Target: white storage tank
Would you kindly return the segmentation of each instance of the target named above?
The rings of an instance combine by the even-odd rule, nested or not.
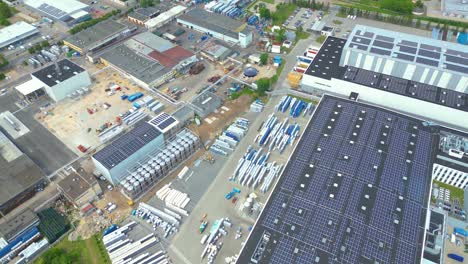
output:
[[[133,185],[135,183],[136,179],[132,177],[129,181],[129,183]]]
[[[151,169],[149,173],[152,178],[156,177],[156,170],[155,169]]]
[[[162,176],[163,171],[162,173],[162,167],[159,165],[158,164],[155,168],[156,173],[156,177],[158,177]]]
[[[133,184],[134,189],[136,193],[140,192],[141,191],[141,187],[139,182],[137,181],[136,180]]]
[[[175,154],[171,154],[170,157],[171,161],[174,166],[177,164],[178,160],[176,158]]]
[[[173,165],[170,158],[169,157],[164,160],[167,165],[168,170],[170,170],[171,169]]]

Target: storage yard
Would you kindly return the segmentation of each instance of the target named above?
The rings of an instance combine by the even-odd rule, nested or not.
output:
[[[37,117],[44,125],[67,145],[71,149],[78,153],[81,151],[77,148],[80,144],[86,148],[96,147],[102,143],[98,135],[106,129],[118,123],[121,114],[133,108],[132,102],[122,99],[122,95],[129,95],[140,92],[147,96],[149,92],[139,87],[127,79],[111,68],[106,68],[93,76],[93,86],[89,89],[90,92],[76,99],[69,99],[55,105],[40,112]],[[160,102],[167,106],[166,111],[171,111],[171,106],[161,99]],[[110,90],[116,85],[118,90]]]
[[[205,183],[204,179],[208,173],[202,168],[206,167],[215,166],[219,168],[218,172],[209,178],[213,177],[213,181],[207,189],[203,189],[204,193],[180,228],[180,231],[176,234],[173,242],[169,248],[169,253],[174,262],[181,263],[189,259],[191,263],[206,262],[210,254],[206,253],[203,260],[201,256],[207,244],[199,244],[203,237],[208,234],[215,221],[228,218],[232,226],[222,228],[227,231],[227,236],[222,236],[217,240],[216,245],[222,242],[222,246],[216,257],[216,263],[221,263],[226,257],[230,257],[238,253],[241,246],[242,236],[246,236],[255,219],[255,215],[262,209],[258,206],[264,202],[277,178],[271,181],[265,193],[261,192],[260,184],[254,190],[251,185],[242,185],[232,179],[233,173],[238,165],[238,161],[242,158],[249,147],[259,149],[258,142],[254,142],[267,118],[261,113],[248,112],[241,116],[249,121],[249,127],[247,132],[236,147],[234,151],[227,156],[212,154],[215,160],[213,166],[206,161],[202,162],[198,167],[194,167],[193,172],[186,184],[192,184],[201,180],[200,184]],[[272,150],[267,160],[280,166],[286,164],[289,154],[294,146],[287,146],[281,154],[278,150]],[[277,104],[281,101],[283,97],[273,97],[271,102],[265,106],[265,113],[273,112]],[[301,116],[296,118],[290,117],[290,124],[297,123],[300,128],[307,122],[309,115],[303,116],[303,111]],[[258,197],[255,199],[256,212],[246,208],[242,210],[248,198]],[[289,116],[289,112],[274,111],[274,113],[282,122]],[[200,235],[201,225],[205,220],[208,224],[204,231]],[[269,146],[263,146],[265,154]],[[293,145],[298,141],[291,141]]]

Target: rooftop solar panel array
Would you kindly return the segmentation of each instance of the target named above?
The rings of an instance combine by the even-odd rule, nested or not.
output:
[[[305,74],[326,79],[336,78],[356,83],[370,87],[415,98],[421,100],[457,109],[464,111],[468,111],[468,96],[463,93],[423,83],[408,80],[376,72],[353,67],[352,66],[340,67],[339,62],[344,46],[344,40],[339,38],[332,37],[328,37],[314,59],[313,63],[309,67],[306,71]],[[459,64],[454,64],[447,65],[448,70],[456,67],[461,67],[460,63],[464,62],[464,58],[460,52],[451,51],[454,56],[451,60],[459,62]],[[397,53],[398,58],[410,61],[415,59],[414,54],[410,55],[402,53]],[[390,51],[382,49],[371,48],[370,53],[384,53]],[[436,62],[432,59],[419,57],[417,59],[429,64]],[[411,42],[405,41],[404,45],[411,45]],[[467,73],[468,75],[468,68],[466,68]],[[466,66],[468,66],[468,58]]]
[[[431,177],[431,163],[435,155],[433,144],[437,144],[436,135],[422,125],[422,121],[383,109],[326,95],[322,99],[305,131],[281,177],[239,256],[238,263],[401,263],[406,264],[419,263],[424,243],[423,239]]]
[[[162,132],[168,127],[172,125],[177,122],[177,120],[168,114],[164,112],[162,113],[156,117],[150,120],[149,123],[153,125],[159,129]]]
[[[442,70],[446,69],[459,73],[468,74],[468,52],[464,51],[456,50],[458,44],[449,43],[412,35],[399,33],[382,29],[357,25],[351,34],[345,46],[360,52],[367,52],[391,58],[395,58],[441,69]],[[408,56],[400,55],[403,53],[408,53],[405,55],[412,55],[415,59]],[[466,50],[461,44],[459,46],[461,50]]]
[[[144,146],[152,141],[156,138],[161,134],[158,130],[151,125],[145,122],[141,122],[136,125],[134,129],[127,133],[121,136],[110,144],[92,156],[103,165],[103,166],[110,170],[111,169],[132,155]]]

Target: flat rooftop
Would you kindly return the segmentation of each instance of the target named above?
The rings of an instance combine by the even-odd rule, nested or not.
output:
[[[33,187],[41,181],[44,180],[44,175],[40,169],[30,158],[23,154],[15,159],[15,160],[8,162],[2,157],[0,157],[0,171],[2,172],[0,175],[0,186],[3,186],[0,190],[0,203],[2,205],[31,187]]]
[[[73,200],[75,200],[88,190],[92,185],[96,183],[96,178],[91,174],[87,172],[80,168],[76,174],[76,172],[72,172],[66,177],[58,183],[59,187]]]
[[[147,144],[157,138],[161,133],[157,128],[144,121],[138,122],[133,129],[115,140],[110,144],[95,154],[94,153],[93,158],[101,163],[105,168],[110,169],[116,166],[121,162],[128,158]]]
[[[80,73],[85,71],[85,69],[67,59],[63,59],[57,62],[58,67],[54,64],[52,64],[35,72],[32,73],[32,75],[47,85],[51,87],[72,77]]]
[[[31,209],[27,209],[16,215],[8,215],[0,219],[0,235],[8,241],[15,238],[17,236],[23,231],[30,226],[34,224],[40,222],[38,217]]]
[[[10,44],[37,33],[39,33],[39,30],[35,27],[25,22],[21,21],[20,21],[8,26],[1,29],[0,30],[0,48],[10,45]]]
[[[88,8],[88,5],[76,0],[59,0],[61,1],[53,0],[24,0],[24,4],[28,5],[45,13],[56,19],[59,19],[65,16],[70,15],[75,12]]]
[[[144,8],[139,8],[135,10],[129,14],[127,15],[130,17],[141,21],[145,21],[160,13],[160,10],[156,8],[152,7],[148,7]]]
[[[167,69],[157,61],[137,53],[133,50],[127,47],[124,43],[116,46],[102,54],[101,57],[102,58],[115,66],[119,68],[138,79],[148,84],[149,84],[156,80],[163,75],[169,71],[169,69]]]
[[[431,261],[435,263],[443,263],[443,257],[440,250],[439,252],[436,247],[444,248],[444,243],[445,239],[444,234],[446,225],[445,218],[443,210],[440,212],[435,209],[431,209],[431,212],[429,222],[429,227],[426,233],[426,249],[423,256],[425,260],[426,259]]]
[[[438,134],[423,126],[420,120],[381,108],[340,98],[325,95],[321,100],[276,185],[239,256],[237,263],[412,263],[420,263],[423,248],[428,199],[430,195],[432,162],[435,154],[434,144]]]
[[[67,38],[65,41],[69,43],[82,49],[88,48],[92,48],[102,42],[113,36],[118,34],[128,29],[127,25],[120,23],[111,19],[107,19],[94,25]]]
[[[332,78],[338,79],[385,91],[402,95],[463,111],[468,111],[468,96],[463,93],[423,83],[413,81],[376,72],[350,66],[340,67],[339,64],[345,41],[344,39],[333,37],[328,37],[317,54],[312,63],[306,71],[305,74],[330,80]]]
[[[199,8],[195,8],[177,18],[179,20],[188,22],[199,26],[215,32],[229,36],[236,39],[238,38],[238,33],[245,30],[246,24],[238,20],[232,19],[224,15],[209,12]]]
[[[442,71],[448,71],[455,72],[459,74],[468,74],[468,47],[463,45],[424,37],[367,26],[360,25],[356,25],[347,40],[345,48],[365,53],[368,53],[378,57],[386,57],[410,63],[422,65],[426,67],[436,68]]]

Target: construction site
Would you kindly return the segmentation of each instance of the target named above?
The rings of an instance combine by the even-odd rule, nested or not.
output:
[[[96,147],[103,143],[98,135],[117,124],[122,124],[122,118],[135,106],[125,98],[138,92],[148,96],[149,92],[140,87],[110,67],[107,67],[97,72],[92,78],[93,83],[90,89],[90,93],[76,99],[64,101],[42,110],[36,117],[41,122],[53,133],[71,149],[78,153],[83,151],[83,150]],[[162,104],[166,105],[168,111],[171,111],[171,106],[162,100]]]

